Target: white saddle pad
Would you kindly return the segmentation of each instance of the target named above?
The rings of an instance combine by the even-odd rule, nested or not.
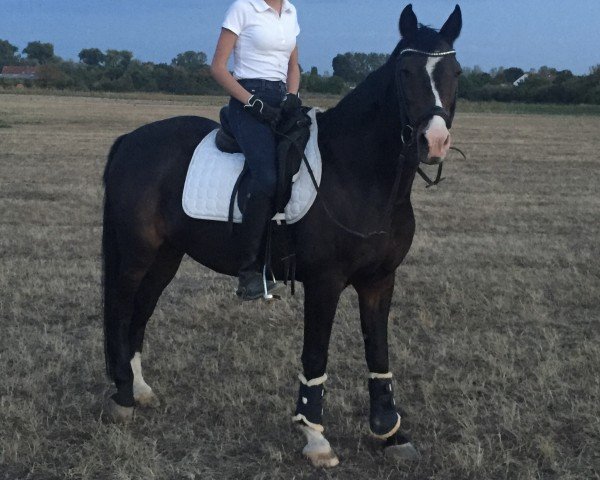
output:
[[[219,221],[228,221],[229,203],[234,186],[244,166],[244,156],[240,153],[231,154],[222,152],[215,145],[216,129],[203,139],[194,152],[187,174],[183,194],[182,205],[186,214],[192,218]],[[308,211],[316,198],[317,193],[303,161],[293,184],[291,198],[285,209],[285,220],[289,225],[299,221]],[[311,109],[308,114],[311,118],[310,137],[305,149],[305,153],[318,185],[320,184],[322,169],[321,158],[318,146],[318,129],[316,119],[316,109]],[[235,200],[233,219],[237,224],[241,222],[242,216]]]

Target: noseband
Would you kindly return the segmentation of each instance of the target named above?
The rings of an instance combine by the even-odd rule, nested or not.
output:
[[[402,124],[401,135],[401,139],[404,146],[411,146],[415,139],[415,133],[422,124],[430,120],[435,116],[439,116],[444,119],[447,127],[450,131],[452,124],[452,115],[444,108],[436,105],[432,106],[427,112],[423,114],[414,121],[411,121],[406,102],[406,97],[403,86],[402,81],[398,80],[396,83],[397,87],[398,99],[400,111],[400,115]],[[428,57],[442,57],[455,54],[456,50],[451,50],[443,52],[427,52],[410,48],[405,48],[398,53],[399,57],[406,54],[413,54]]]

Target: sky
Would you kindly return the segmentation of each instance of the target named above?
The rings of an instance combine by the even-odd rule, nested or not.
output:
[[[56,54],[66,59],[77,59],[78,52],[84,48],[131,50],[139,60],[168,63],[179,53],[187,50],[204,51],[211,59],[225,12],[232,0],[0,0],[0,39],[7,40],[22,49],[32,40],[54,43]],[[495,67],[519,67],[527,70],[545,65],[570,70],[577,74],[586,74],[592,66],[600,63],[600,0],[463,0],[460,4],[463,14],[463,33],[455,45],[462,67],[478,66],[487,71]],[[316,65],[321,73],[332,71],[331,61],[336,54],[350,51],[390,53],[399,40],[398,23],[400,12],[407,2],[394,0],[291,0],[297,8],[302,31],[298,40],[301,64],[306,71]],[[436,0],[413,0],[413,9],[421,23],[440,28],[454,8],[456,1]]]

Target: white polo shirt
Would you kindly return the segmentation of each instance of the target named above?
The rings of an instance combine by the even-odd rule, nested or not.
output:
[[[236,0],[229,9],[222,26],[238,36],[234,51],[234,69],[233,74],[236,79],[261,79],[286,82],[288,69],[289,58],[296,45],[296,38],[300,31],[295,7],[287,0],[283,0],[281,16],[263,0]]]

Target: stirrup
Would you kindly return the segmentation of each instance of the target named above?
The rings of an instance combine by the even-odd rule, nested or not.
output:
[[[267,269],[267,265],[265,264],[262,269],[263,291],[263,299],[269,301],[275,299],[276,297],[272,292],[280,289],[280,284],[277,282],[273,273],[269,268],[269,270],[271,281],[273,285],[270,289],[268,288]]]

